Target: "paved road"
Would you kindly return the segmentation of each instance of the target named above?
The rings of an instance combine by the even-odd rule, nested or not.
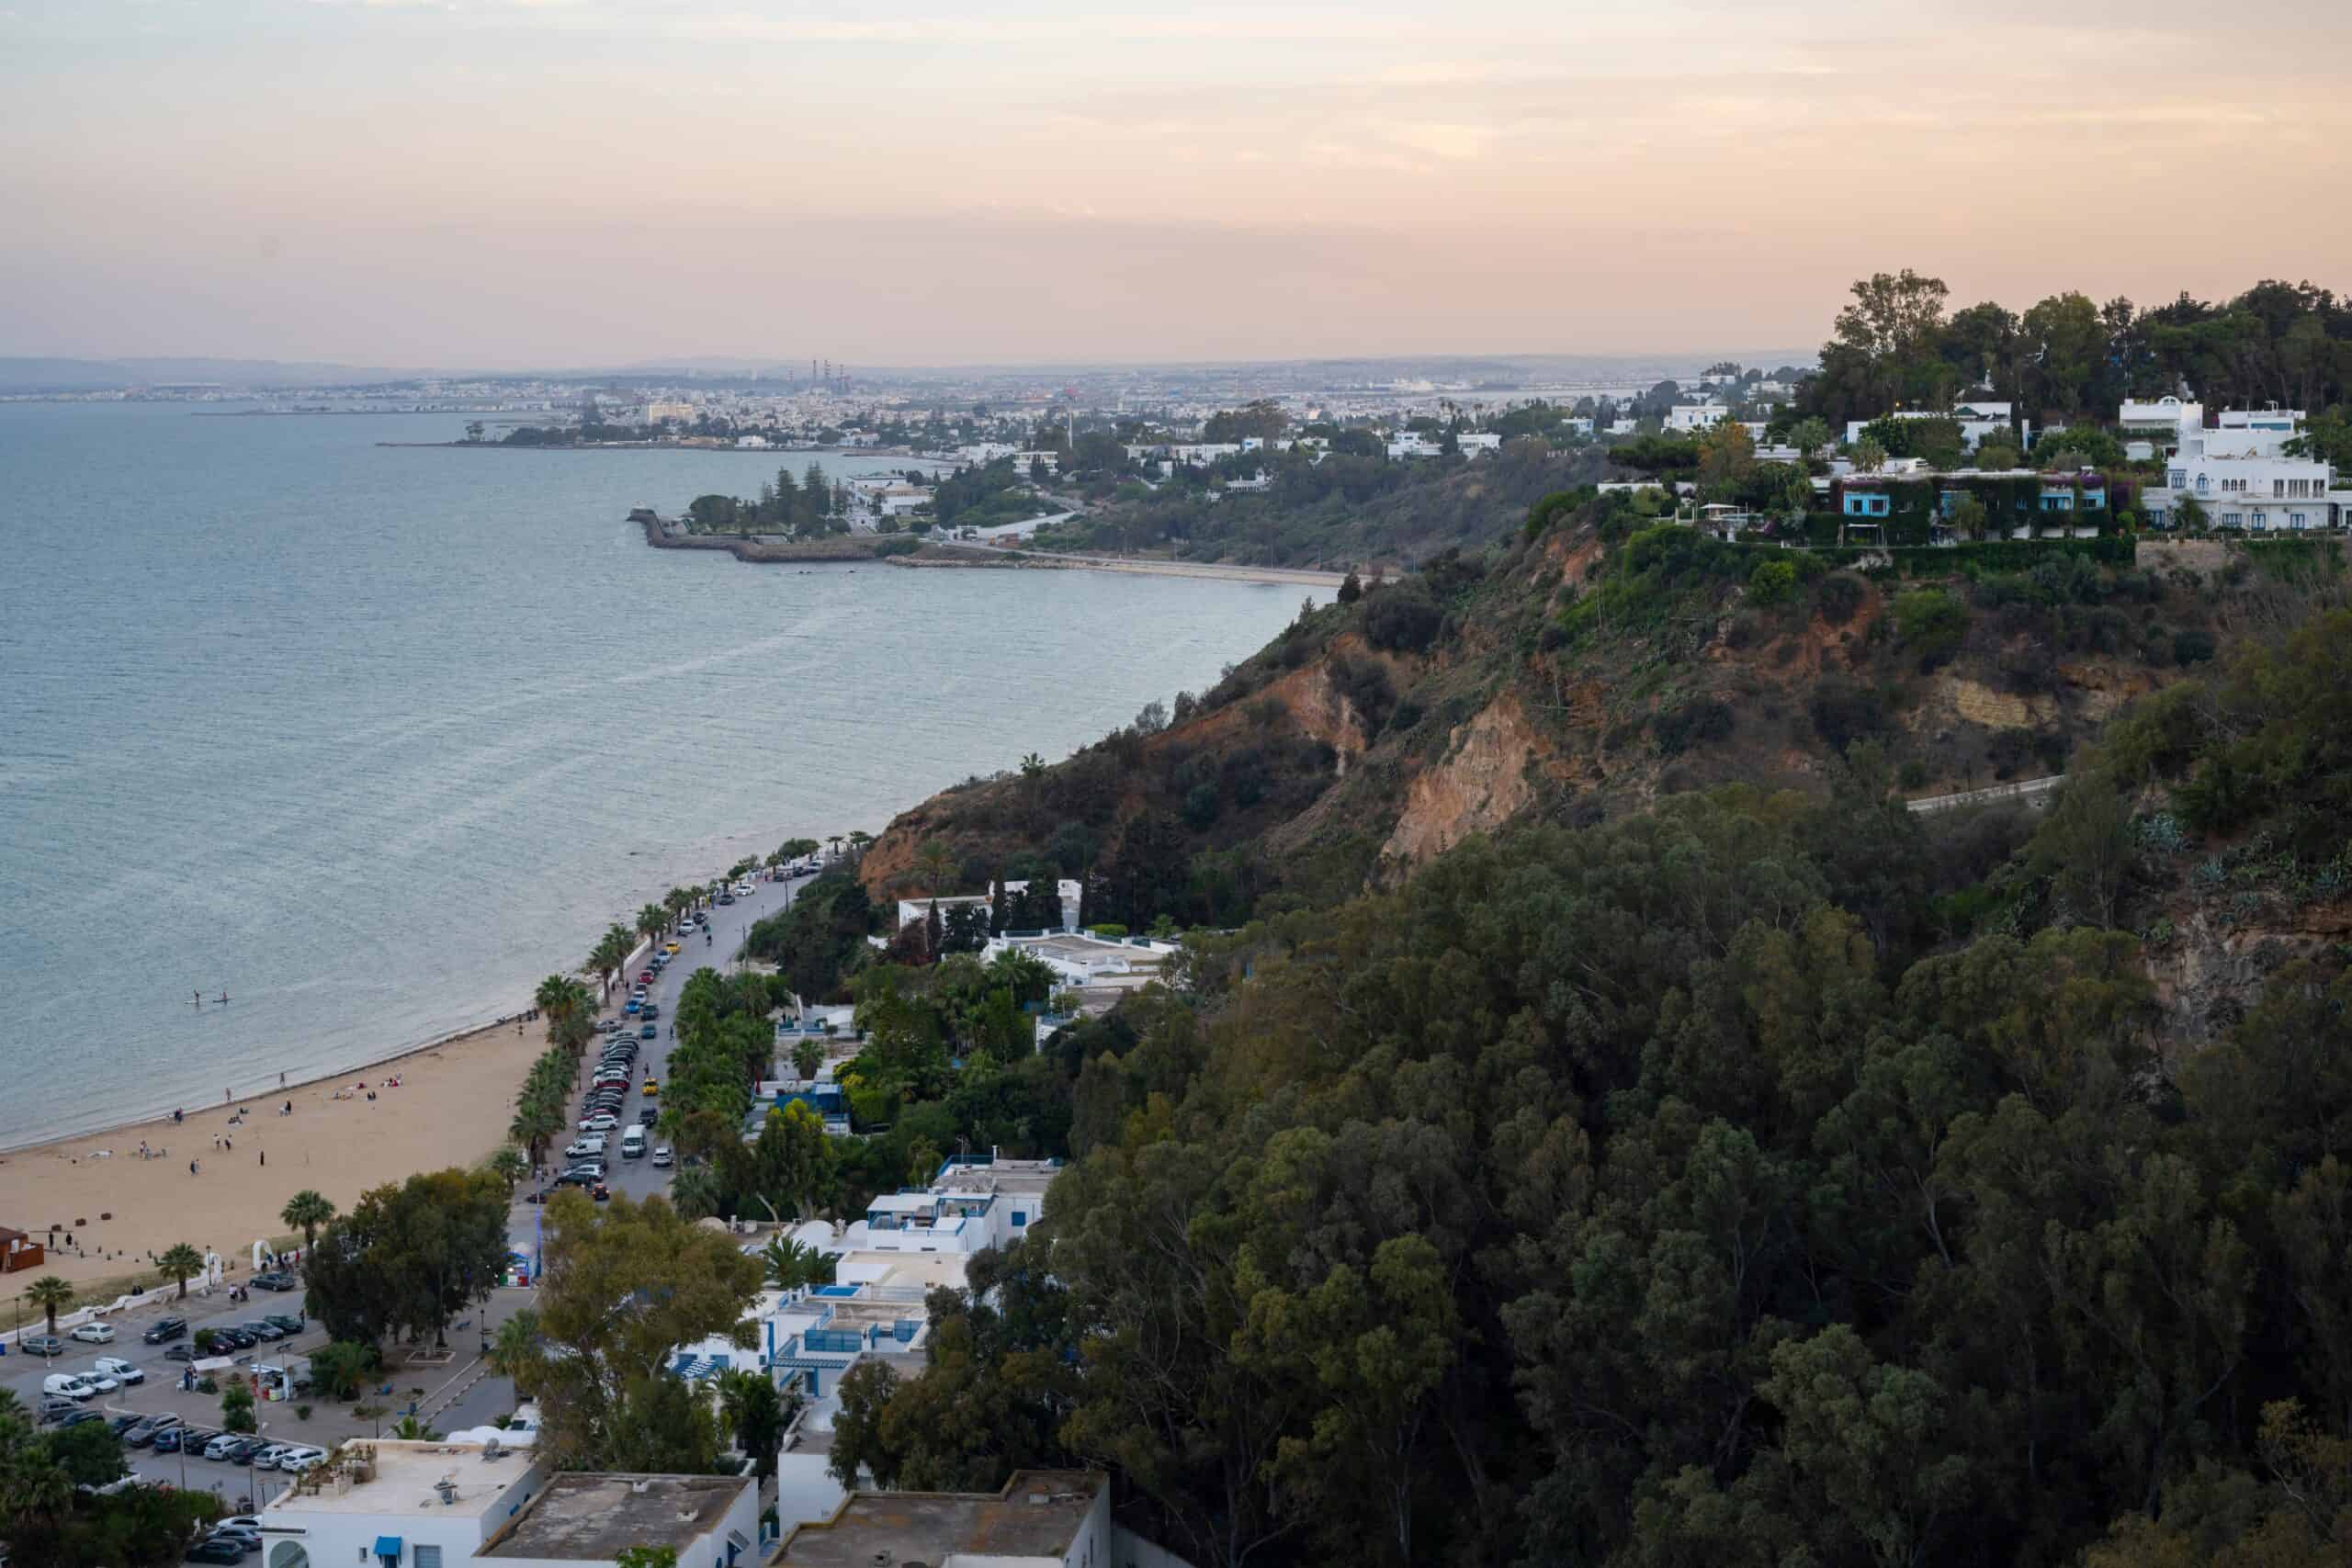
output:
[[[1930,813],[2010,799],[2021,800],[2030,807],[2039,807],[2049,804],[2042,797],[2064,781],[2064,774],[2009,783],[1981,789],[1913,799],[1905,804],[1914,813]]]
[[[609,1134],[605,1159],[608,1187],[636,1198],[667,1190],[673,1171],[656,1168],[650,1158],[631,1161],[619,1157],[619,1133],[637,1122],[642,1110],[659,1107],[659,1099],[645,1100],[640,1089],[645,1078],[665,1079],[678,995],[687,978],[700,967],[726,969],[732,964],[752,924],[787,907],[796,892],[810,878],[801,877],[784,882],[758,882],[752,896],[729,905],[707,907],[711,940],[706,942],[700,934],[686,940],[681,954],[650,984],[650,996],[661,1010],[654,1040],[641,1040],[637,1076],[620,1111],[621,1124]],[[532,1252],[536,1216],[533,1204],[519,1204],[514,1229],[520,1249]],[[619,1010],[637,976],[635,970],[614,987],[615,1006],[606,1015],[632,1023]],[[550,1176],[566,1163],[560,1143],[550,1156]],[[573,1106],[576,1122],[579,1100]]]

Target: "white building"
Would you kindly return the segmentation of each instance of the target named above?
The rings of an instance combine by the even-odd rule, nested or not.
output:
[[[1441,456],[1442,449],[1440,445],[1419,434],[1407,434],[1390,439],[1386,445],[1386,456],[1392,460],[1430,458]]]
[[[795,1568],[911,1568],[917,1563],[941,1568],[1114,1568],[1119,1562],[1105,1477],[1098,1472],[1015,1472],[1001,1492],[982,1494],[854,1493],[842,1497],[826,1517],[796,1522],[786,1536],[778,1562]],[[779,1484],[779,1515],[786,1517],[786,1488]],[[698,1568],[683,1558],[680,1568]]]
[[[1503,437],[1498,433],[1462,433],[1456,438],[1460,450],[1466,456],[1474,457],[1482,454],[1490,454],[1498,451]]]
[[[898,899],[898,924],[899,928],[926,919],[933,906],[936,903],[944,922],[950,911],[959,907],[978,906],[984,911],[989,910],[993,902],[989,894],[923,897],[912,897]],[[1061,931],[1075,931],[1080,917],[1081,885],[1074,879],[1057,879],[1056,886],[1061,907]],[[1008,897],[1025,892],[1031,884],[1026,880],[1008,880],[1001,885]]]
[[[559,1473],[529,1450],[492,1444],[353,1439],[258,1515],[264,1546],[256,1568],[458,1568],[461,1563],[498,1563],[512,1568],[565,1568],[614,1563],[621,1551],[639,1544],[675,1548],[681,1568],[729,1568],[763,1560],[758,1483],[738,1477]]]
[[[690,424],[696,419],[698,411],[692,402],[673,400],[649,400],[645,407],[644,422],[649,424],[656,424],[667,422]]]
[[[1965,452],[1974,453],[1989,436],[2009,436],[2013,432],[2014,405],[2007,401],[1976,400],[1956,404],[1951,410],[1898,410],[1884,417],[1899,420],[1949,419],[1959,424]],[[1871,421],[1849,421],[1845,441],[1849,445],[1859,441]]]
[[[1671,406],[1665,423],[1665,430],[1675,433],[1688,434],[1705,429],[1728,418],[1731,412],[1727,406],[1713,400],[1695,403],[1679,403]]]

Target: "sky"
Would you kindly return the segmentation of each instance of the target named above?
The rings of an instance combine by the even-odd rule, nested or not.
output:
[[[2019,310],[2046,294],[2223,297],[2267,276],[2352,288],[2352,4],[1976,0],[1488,0],[1480,6],[1272,0],[0,0],[0,355],[209,355],[401,365],[535,367],[719,355],[871,366],[1500,353],[1700,354],[1819,343],[1852,278],[1909,265]]]

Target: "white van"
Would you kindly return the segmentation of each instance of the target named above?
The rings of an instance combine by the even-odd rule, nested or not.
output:
[[[603,1133],[585,1134],[576,1139],[564,1149],[567,1157],[575,1159],[602,1157],[605,1151],[608,1140]]]
[[[45,1377],[43,1383],[43,1396],[63,1397],[85,1402],[94,1397],[97,1391],[78,1374],[60,1373]]]
[[[648,1149],[645,1130],[641,1125],[631,1125],[623,1133],[620,1152],[623,1159],[636,1159],[643,1156]]]

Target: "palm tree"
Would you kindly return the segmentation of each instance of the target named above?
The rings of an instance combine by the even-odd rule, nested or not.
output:
[[[176,1283],[176,1299],[185,1299],[187,1295],[187,1280],[203,1270],[203,1258],[195,1247],[186,1243],[179,1243],[165,1250],[156,1261],[164,1273]]]
[[[520,1103],[507,1131],[508,1138],[526,1150],[531,1163],[537,1165],[543,1157],[547,1145],[564,1126],[561,1106],[542,1097],[526,1095]]]
[[[649,943],[654,942],[670,924],[669,914],[660,904],[649,903],[641,907],[635,919],[635,928],[638,934]]]
[[[822,1066],[825,1053],[822,1046],[813,1039],[803,1039],[795,1045],[792,1057],[797,1073],[803,1081],[813,1081]]]
[[[672,1189],[671,1200],[678,1213],[691,1219],[698,1219],[718,1213],[723,1192],[718,1174],[707,1163],[677,1171]]]
[[[629,931],[616,922],[609,926],[590,954],[584,972],[596,974],[604,988],[608,992],[613,976],[619,970],[633,944]]]
[[[831,851],[832,857],[837,859],[840,855],[842,840],[841,835],[837,834],[829,837],[826,840]]]
[[[847,837],[854,853],[862,854],[865,849],[875,841],[874,836],[862,830],[854,830]]]
[[[922,874],[934,908],[943,885],[954,868],[954,855],[944,842],[934,838],[923,841],[915,853],[914,860],[918,871]]]
[[[492,1371],[513,1381],[518,1396],[530,1397],[532,1374],[541,1363],[542,1356],[538,1341],[538,1315],[536,1309],[524,1307],[502,1324],[492,1338],[485,1359]]]
[[[839,1261],[836,1256],[780,1235],[771,1240],[761,1255],[770,1287],[782,1291],[833,1283]]]
[[[306,1189],[294,1195],[281,1211],[281,1223],[301,1230],[304,1236],[304,1251],[306,1258],[314,1247],[317,1229],[333,1219],[337,1212],[335,1205],[315,1190]]]
[[[571,976],[559,973],[549,975],[540,982],[535,993],[535,1004],[541,1012],[551,1017],[565,1004],[566,1000],[579,987]]]
[[[26,1453],[10,1468],[5,1479],[5,1505],[7,1515],[21,1526],[28,1521],[57,1518],[69,1509],[75,1495],[71,1475],[62,1465]]]
[[[390,1435],[397,1439],[406,1441],[438,1442],[444,1434],[431,1428],[413,1416],[404,1416],[393,1427]]]
[[[673,923],[694,902],[693,896],[683,888],[673,886],[663,897],[662,901],[664,908],[668,911]]]
[[[60,1310],[71,1306],[74,1296],[74,1288],[62,1277],[48,1275],[33,1280],[22,1293],[27,1303],[45,1314],[48,1335],[54,1337],[57,1330],[57,1315]]]
[[[502,1179],[511,1199],[516,1184],[529,1172],[530,1163],[522,1150],[510,1144],[500,1148],[488,1160],[486,1168]]]

